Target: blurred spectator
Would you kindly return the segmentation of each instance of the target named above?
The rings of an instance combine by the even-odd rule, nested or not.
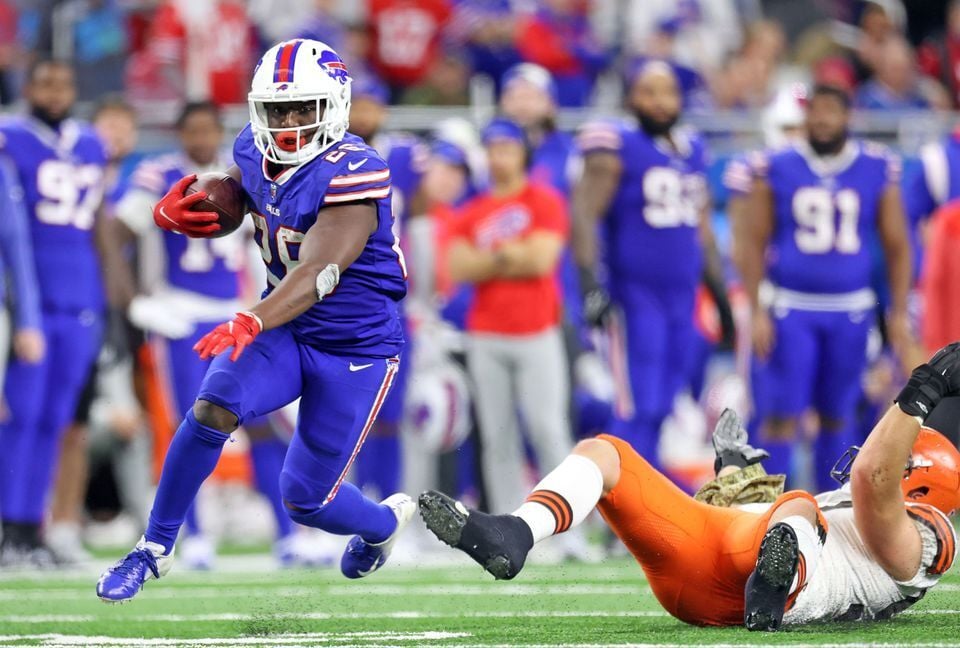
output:
[[[849,94],[853,93],[857,83],[855,70],[852,65],[847,59],[837,56],[833,56],[822,59],[813,66],[813,79],[815,84],[833,87],[843,90]]]
[[[742,34],[736,1],[729,0],[633,0],[628,6],[624,19],[626,31],[626,46],[629,52],[659,58],[665,58],[702,73],[715,69],[741,44]]]
[[[59,5],[54,14],[54,52],[58,57],[73,59],[78,85],[78,96],[80,100],[93,100],[108,92],[117,92],[123,89],[123,71],[128,45],[124,11],[120,8],[118,0],[72,0]]]
[[[211,101],[219,105],[245,102],[258,45],[256,41],[253,27],[240,0],[162,0],[152,23],[146,49],[141,55],[132,57],[127,67],[128,83],[136,100],[177,98],[182,101]]]
[[[712,87],[715,104],[720,107],[728,109],[758,109],[767,105],[771,98],[771,87],[774,83],[774,77],[784,56],[786,44],[784,33],[779,24],[771,21],[758,21],[748,28],[746,38],[740,51],[725,64],[712,78]],[[678,80],[684,89],[684,77],[678,74]],[[690,105],[688,100],[684,105]]]
[[[960,301],[960,255],[956,254],[960,246],[960,202],[952,201],[940,208],[933,216],[923,268],[922,285],[924,312],[922,336],[924,345],[930,353],[960,338],[960,309],[956,308]]]
[[[326,44],[339,53],[345,49],[346,31],[343,24],[333,12],[337,0],[314,0],[314,10],[306,19],[299,22],[300,28],[295,37],[317,40]],[[349,67],[350,61],[345,59]]]
[[[469,93],[469,86],[471,70],[466,59],[455,52],[447,50],[434,61],[422,82],[406,90],[400,98],[400,103],[415,105],[454,106],[462,106],[470,104]]]
[[[865,81],[878,71],[883,53],[884,46],[889,39],[899,37],[903,27],[902,6],[899,13],[890,7],[890,2],[869,1],[864,4],[858,24],[860,29],[851,59],[858,83]]]
[[[930,108],[930,102],[923,94],[917,82],[918,78],[913,52],[908,44],[902,38],[891,38],[880,47],[876,55],[877,65],[874,78],[862,85],[856,93],[855,106],[862,109],[885,110],[913,110]]]
[[[15,4],[10,0],[0,0],[0,105],[9,105],[17,99],[14,87],[14,70],[19,52],[18,37],[18,16]]]
[[[539,6],[538,11],[519,20],[516,31],[516,44],[522,59],[543,66],[553,75],[557,86],[557,101],[560,106],[583,106],[589,102],[596,78],[610,60],[609,53],[602,47],[591,28],[585,3],[581,0],[544,0]]]
[[[960,107],[960,0],[953,0],[948,6],[945,22],[945,31],[929,38],[923,42],[918,51],[918,60],[921,71],[930,78],[941,82],[949,91],[951,98],[951,102],[954,107]]]
[[[553,274],[570,227],[563,198],[550,187],[530,182],[526,172],[526,143],[523,131],[515,122],[500,118],[490,123],[482,134],[490,163],[491,188],[465,205],[451,237],[448,262],[452,279],[477,286],[468,316],[468,366],[473,382],[481,437],[484,474],[491,512],[504,513],[516,507],[523,492],[523,453],[518,414],[522,416],[542,473],[557,466],[572,445],[568,407],[569,379],[560,327],[561,297]]]
[[[371,59],[374,69],[391,87],[394,98],[398,97],[403,90],[420,82],[425,78],[441,54],[441,37],[451,14],[450,0],[370,0],[369,29],[371,40]]]
[[[472,68],[475,73],[489,76],[495,83],[498,91],[502,74],[511,66],[520,61],[515,42],[516,16],[509,0],[460,0],[456,5],[447,36],[464,46]]]

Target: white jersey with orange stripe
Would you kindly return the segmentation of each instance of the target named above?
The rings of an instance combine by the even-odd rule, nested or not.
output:
[[[908,581],[895,581],[872,557],[857,531],[849,485],[840,489],[821,494],[816,497],[829,526],[826,541],[815,572],[808,577],[808,582],[784,617],[784,624],[797,624],[821,621],[842,621],[886,619],[906,609],[921,599],[952,565],[956,555],[956,533],[949,519],[939,511],[926,504],[907,503],[908,511],[922,538],[922,558],[916,574]]]

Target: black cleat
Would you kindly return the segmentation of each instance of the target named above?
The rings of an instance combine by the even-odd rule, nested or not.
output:
[[[753,631],[777,631],[781,625],[790,589],[798,569],[800,554],[796,534],[790,526],[781,523],[775,525],[768,530],[761,544],[755,569],[747,581],[745,588],[745,611],[744,624],[747,629]]]
[[[508,580],[513,578],[522,570],[526,557],[534,543],[531,531],[523,520],[511,515],[491,515],[468,509],[461,503],[439,492],[427,491],[419,496],[420,514],[428,528],[443,542],[466,553],[498,580]]]

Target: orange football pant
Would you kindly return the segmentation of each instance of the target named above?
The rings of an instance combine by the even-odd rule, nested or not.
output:
[[[623,440],[607,435],[597,437],[613,444],[620,455],[621,476],[613,490],[601,499],[598,508],[608,524],[640,564],[658,601],[671,615],[690,624],[719,626],[742,625],[744,614],[744,590],[747,579],[754,569],[760,544],[767,530],[771,517],[780,505],[795,499],[807,499],[815,504],[814,498],[804,491],[785,492],[763,514],[713,506],[696,501],[656,470]],[[818,509],[821,525],[826,529],[826,523]]]

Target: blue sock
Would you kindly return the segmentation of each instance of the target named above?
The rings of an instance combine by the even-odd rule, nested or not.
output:
[[[145,535],[146,540],[161,544],[168,554],[172,549],[181,525],[203,482],[213,471],[217,464],[224,444],[230,435],[200,424],[190,409],[179,427],[168,449]]]
[[[196,501],[195,500],[190,505],[187,511],[184,521],[184,527],[187,535],[193,536],[200,535],[201,533],[196,510]]]
[[[397,529],[397,519],[390,508],[366,498],[356,486],[345,482],[341,486],[335,498],[324,506],[312,510],[286,509],[290,518],[301,524],[323,530],[333,534],[346,535],[357,534],[366,541],[374,544],[384,541]]]
[[[268,501],[272,507],[277,526],[277,539],[284,538],[292,532],[292,523],[283,504],[279,483],[279,479],[287,449],[287,445],[275,437],[252,441],[250,452],[253,468],[253,475],[256,488]]]
[[[371,484],[376,487],[380,497],[384,498],[397,492],[399,488],[401,467],[400,442],[398,435],[393,434],[385,436],[369,436],[365,442],[361,455],[362,461],[358,469],[358,483],[365,485]]]
[[[848,425],[838,429],[827,429],[822,427],[813,445],[813,471],[817,492],[825,492],[839,488],[839,483],[831,478],[830,472],[837,461],[841,456],[853,443],[854,432],[852,426]]]

